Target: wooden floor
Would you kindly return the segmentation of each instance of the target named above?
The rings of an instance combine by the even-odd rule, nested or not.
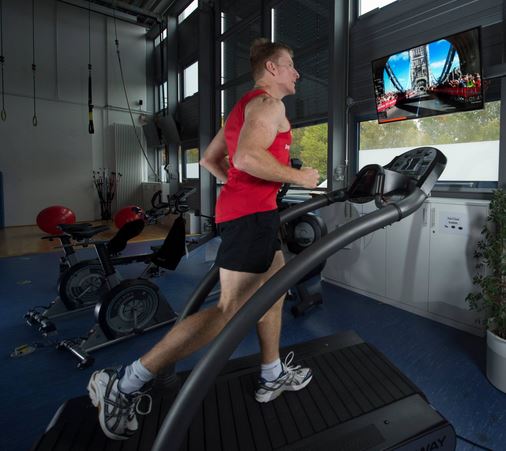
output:
[[[35,225],[33,226],[26,226],[8,227],[0,230],[0,257],[18,256],[22,255],[55,251],[60,252],[58,248],[59,242],[40,239],[46,234]],[[169,228],[169,224],[157,224],[153,225],[147,225],[139,236],[130,241],[133,242],[156,240],[164,239],[168,232]],[[110,230],[97,235],[96,238],[102,240],[111,238],[116,233],[117,229],[112,221],[94,221],[93,225],[108,225]]]

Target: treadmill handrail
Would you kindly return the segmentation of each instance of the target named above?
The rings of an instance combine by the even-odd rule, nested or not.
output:
[[[303,202],[291,206],[280,213],[280,223],[283,224],[291,221],[309,212],[329,205],[336,202],[342,202],[347,200],[347,191],[343,189],[320,195],[314,197]],[[193,292],[186,303],[183,311],[179,316],[177,322],[181,322],[188,316],[198,311],[210,292],[219,280],[219,268],[213,265],[197,287]]]
[[[283,224],[291,221],[307,213],[332,204],[338,202],[345,202],[348,198],[347,189],[342,189],[319,195],[300,203],[294,205],[280,212],[280,223]]]
[[[194,368],[179,392],[164,420],[153,446],[152,451],[162,451],[179,448],[198,409],[218,375],[238,345],[255,324],[290,287],[333,254],[358,238],[400,220],[417,210],[428,196],[418,187],[412,194],[397,203],[393,203],[349,222],[319,240],[292,259],[273,276],[244,304],[210,345],[208,350]]]

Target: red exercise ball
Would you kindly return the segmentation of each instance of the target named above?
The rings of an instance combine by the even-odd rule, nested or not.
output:
[[[58,227],[59,224],[74,224],[76,221],[76,217],[73,211],[68,208],[63,206],[55,205],[46,208],[39,212],[36,219],[36,222],[40,229],[49,234],[57,235],[63,233]]]
[[[119,229],[125,224],[139,219],[144,220],[145,217],[144,212],[139,206],[130,205],[120,209],[114,216],[114,222],[117,228]]]

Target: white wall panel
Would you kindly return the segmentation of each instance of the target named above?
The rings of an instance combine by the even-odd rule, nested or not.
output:
[[[34,224],[37,213],[48,205],[62,204],[74,210],[78,220],[86,221],[100,218],[99,200],[92,183],[92,173],[94,169],[115,167],[113,124],[131,124],[117,61],[113,20],[92,12],[92,42],[93,94],[95,135],[88,135],[88,11],[70,6],[53,0],[37,0],[35,32],[36,42],[36,99],[38,126],[33,128],[32,37],[32,13],[30,1],[3,0],[5,84],[7,122],[0,121],[0,167],[4,180],[5,226]],[[117,28],[126,84],[136,125],[142,112],[137,104],[141,98],[146,106],[146,41],[144,28],[118,21]]]

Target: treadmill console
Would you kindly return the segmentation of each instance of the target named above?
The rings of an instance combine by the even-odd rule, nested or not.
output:
[[[396,157],[388,164],[383,167],[373,164],[365,166],[360,170],[351,186],[347,191],[347,198],[351,201],[357,203],[363,203],[375,200],[379,208],[390,202],[395,201],[408,195],[417,187],[428,195],[446,166],[446,157],[437,149],[430,147],[421,147],[406,152]]]
[[[420,147],[406,152],[401,155],[396,157],[387,165],[383,168],[408,176],[417,182],[417,186],[422,187],[429,176],[431,181],[433,179],[437,180],[443,171],[446,164],[446,158],[438,149],[431,147]]]

